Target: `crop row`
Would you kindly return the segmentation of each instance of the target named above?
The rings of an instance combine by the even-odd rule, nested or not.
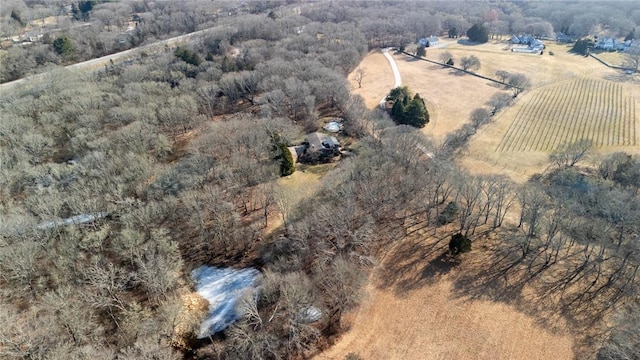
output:
[[[632,99],[624,96],[622,84],[604,80],[581,78],[559,84],[555,86],[538,90],[529,102],[524,104],[498,146],[497,151],[515,152],[534,151],[553,151],[562,144],[583,139],[591,140],[595,146],[636,145],[635,122],[635,105]]]

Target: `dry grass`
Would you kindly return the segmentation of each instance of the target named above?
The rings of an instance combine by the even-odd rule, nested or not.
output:
[[[636,146],[636,120],[635,105],[631,98],[624,95],[623,84],[601,79],[593,79],[581,77],[568,81],[562,82],[534,92],[530,101],[524,104],[500,142],[496,150],[510,152],[527,151],[553,151],[564,143],[585,139],[591,141],[595,147],[612,146]]]
[[[355,315],[351,329],[339,339],[335,345],[320,355],[316,359],[343,359],[349,352],[356,352],[365,359],[573,359],[574,340],[561,317],[545,318],[543,322],[522,312],[513,303],[530,292],[528,288],[521,288],[519,293],[494,295],[490,286],[475,287],[470,278],[481,277],[482,270],[491,259],[491,251],[480,249],[465,255],[461,262],[453,261],[443,254],[446,248],[446,239],[420,237],[413,239],[405,239],[389,252],[368,288],[368,298]],[[548,328],[548,323],[553,323],[553,328]]]
[[[293,174],[286,177],[279,178],[275,183],[274,188],[275,197],[278,204],[277,209],[270,214],[267,228],[263,232],[266,236],[273,234],[275,230],[280,229],[283,225],[283,220],[282,215],[283,211],[290,211],[296,208],[298,204],[304,200],[312,197],[321,187],[321,181],[323,176],[333,168],[336,164],[327,164],[311,166],[296,164],[297,169]]]
[[[501,91],[494,83],[444,67],[422,61],[403,55],[395,55],[394,57],[401,73],[403,85],[408,86],[411,91],[419,94],[426,100],[431,122],[422,129],[423,133],[437,140],[443,140],[446,135],[469,121],[469,116],[473,110],[484,105],[494,93]]]
[[[457,64],[462,56],[475,55],[480,59],[482,66],[476,73],[494,78],[497,70],[526,74],[532,81],[532,89],[520,95],[514,105],[495,116],[492,123],[480,129],[470,142],[465,155],[458,160],[459,164],[475,173],[507,174],[516,182],[524,182],[534,173],[543,171],[548,165],[549,151],[554,149],[561,140],[569,140],[585,136],[596,136],[596,158],[618,150],[640,155],[640,148],[634,144],[640,131],[640,123],[632,109],[640,109],[640,75],[625,75],[619,71],[607,68],[594,59],[570,53],[571,45],[548,43],[544,55],[522,54],[509,51],[509,45],[499,42],[472,46],[451,42],[445,48],[427,49],[427,58],[439,62],[439,55],[446,50],[452,53]],[[422,131],[437,140],[468,122],[470,113],[476,108],[483,106],[493,93],[506,90],[494,83],[467,75],[461,75],[453,71],[424,61],[414,60],[402,55],[394,55],[402,76],[403,83],[426,99],[432,120]],[[602,98],[599,90],[595,89],[588,94],[595,100],[594,104],[588,103],[587,117],[580,126],[572,130],[566,126],[555,130],[566,132],[556,135],[549,124],[547,130],[512,146],[525,149],[518,151],[496,151],[510,129],[518,119],[518,114],[526,107],[541,115],[548,108],[543,105],[536,109],[534,101],[547,97],[549,101],[555,100],[553,107],[557,112],[547,112],[541,120],[549,122],[556,121],[559,127],[572,118],[563,116],[568,108],[574,118],[582,113],[574,111],[581,106],[579,102],[571,102],[569,95],[558,93],[567,84],[579,82],[602,85],[618,92],[614,99],[610,93]],[[362,65],[370,69],[361,89],[353,90],[365,98],[368,106],[374,107],[393,85],[393,77],[390,67],[380,52],[373,52],[363,60]],[[607,127],[605,134],[594,128],[598,124],[598,129],[606,125],[610,127],[614,122],[623,126],[610,134]],[[566,96],[566,103],[549,95],[553,92]],[[604,99],[614,101],[606,109]],[[545,145],[540,148],[529,141],[536,141]],[[554,136],[552,142],[546,138],[551,132]],[[523,128],[523,134],[527,135],[530,129]],[[603,105],[596,105],[599,100]]]
[[[370,282],[365,303],[351,316],[350,329],[329,349],[318,355],[315,359],[342,359],[352,351],[368,359],[569,359],[582,356],[592,350],[585,343],[586,334],[557,314],[556,299],[537,293],[533,286],[510,277],[482,277],[496,261],[494,249],[483,245],[466,255],[461,263],[452,262],[444,255],[447,240],[425,236],[403,240],[388,252]],[[508,51],[508,45],[495,43],[476,46],[450,44],[447,49],[428,49],[428,58],[436,62],[441,51],[450,51],[456,59],[472,54],[481,59],[482,67],[477,73],[491,77],[499,70],[527,74],[532,80],[532,89],[520,95],[514,105],[495,116],[492,123],[480,129],[458,162],[472,172],[506,174],[518,182],[525,182],[533,173],[542,171],[547,167],[549,153],[560,141],[592,136],[596,143],[596,156],[615,151],[640,153],[635,136],[639,130],[636,112],[626,110],[640,107],[640,89],[637,76],[625,77],[592,59],[568,53],[568,45],[549,44],[544,55],[519,54]],[[432,121],[423,131],[437,139],[466,123],[471,111],[483,105],[493,93],[505,90],[490,82],[467,75],[460,75],[436,65],[395,55],[404,83],[428,100]],[[511,127],[523,118],[519,113],[544,98],[557,102],[531,109],[533,113],[549,108],[544,117],[529,120],[541,129],[548,127],[546,131],[523,127],[521,151],[496,151]],[[382,80],[387,88],[372,85],[357,90],[373,108],[393,83],[392,72],[387,68]],[[587,88],[591,100],[573,103],[564,88],[576,84]],[[384,58],[379,54],[366,57],[367,67],[376,60],[380,67],[389,67]],[[550,128],[572,120],[584,122],[576,128]],[[537,147],[531,140],[546,144]],[[583,113],[573,114],[581,106]],[[558,124],[544,123],[555,120]]]
[[[379,101],[387,95],[394,84],[394,79],[392,70],[384,56],[379,50],[374,50],[369,53],[358,66],[365,69],[366,73],[362,81],[362,87],[358,87],[358,85],[354,79],[354,75],[355,69],[348,77],[352,89],[352,93],[357,94],[363,97],[367,106],[370,108],[378,107]]]
[[[595,55],[602,60],[612,65],[621,66],[623,65],[626,59],[625,58],[625,54],[619,52],[597,51],[593,53]]]

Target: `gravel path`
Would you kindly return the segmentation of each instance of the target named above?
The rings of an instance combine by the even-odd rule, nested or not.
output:
[[[395,61],[391,55],[389,53],[389,49],[391,48],[386,48],[382,50],[383,54],[388,61],[392,69],[395,80],[394,88],[401,86],[402,82],[401,76],[399,70]],[[381,105],[385,103],[386,99],[386,97],[384,97],[380,102]]]

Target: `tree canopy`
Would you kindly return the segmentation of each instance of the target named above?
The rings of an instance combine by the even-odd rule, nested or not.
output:
[[[419,94],[415,94],[412,99],[407,87],[398,87],[391,90],[390,94],[386,97],[388,101],[393,101],[390,113],[393,120],[398,124],[410,125],[419,128],[424,127],[429,121],[429,114],[424,101]]]
[[[486,43],[489,39],[489,31],[484,25],[477,23],[476,23],[467,31],[467,35],[470,40],[474,42],[481,43]]]

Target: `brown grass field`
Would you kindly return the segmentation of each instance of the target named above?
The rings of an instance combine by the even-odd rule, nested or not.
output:
[[[351,318],[351,329],[341,337],[333,347],[315,357],[316,360],[341,360],[351,352],[359,354],[364,359],[452,359],[574,359],[575,341],[560,315],[541,319],[521,311],[519,298],[529,296],[527,288],[517,295],[495,295],[499,290],[475,284],[475,278],[481,278],[482,269],[491,261],[490,252],[482,247],[466,255],[460,263],[452,263],[443,255],[448,241],[435,237],[423,236],[404,240],[389,250],[368,286],[366,300]],[[534,313],[537,307],[532,304],[529,313]]]
[[[636,109],[640,109],[640,75],[625,75],[621,71],[608,68],[593,59],[570,53],[570,45],[548,42],[544,55],[522,54],[509,51],[509,45],[497,42],[471,46],[450,42],[445,48],[427,49],[427,58],[439,62],[439,54],[449,50],[457,64],[463,56],[476,55],[482,63],[478,74],[493,78],[497,70],[526,74],[531,79],[532,88],[520,95],[512,106],[498,113],[490,124],[481,128],[468,145],[465,156],[459,159],[459,163],[473,172],[506,174],[516,181],[523,182],[534,173],[543,171],[548,165],[548,154],[564,142],[584,138],[593,140],[595,146],[593,153],[594,159],[618,150],[640,155],[640,123]],[[422,130],[427,135],[441,142],[445,135],[469,121],[469,115],[475,108],[482,107],[493,93],[507,90],[498,84],[402,55],[393,55],[401,71],[403,85],[407,85],[412,91],[420,93],[427,102],[432,121]],[[374,51],[360,64],[369,70],[361,88],[353,91],[363,96],[370,107],[376,106],[394,82],[391,70],[381,53]],[[358,86],[352,80],[353,88]],[[606,55],[621,56],[615,53]]]
[[[346,321],[350,329],[331,347],[314,358],[319,360],[332,359],[343,360],[348,353],[357,353],[365,359],[573,359],[588,356],[594,345],[585,345],[585,331],[570,325],[554,309],[554,300],[537,295],[535,289],[524,286],[514,293],[501,291],[510,285],[494,286],[482,280],[483,269],[494,262],[489,247],[481,245],[465,256],[461,264],[451,264],[442,255],[446,246],[446,240],[425,235],[419,238],[403,240],[388,251],[370,279],[364,303]],[[496,43],[473,46],[451,43],[444,49],[428,49],[427,58],[437,61],[441,51],[450,51],[458,63],[461,57],[473,54],[480,59],[482,66],[478,73],[492,78],[498,69],[525,74],[532,79],[532,88],[519,96],[513,105],[499,113],[474,135],[459,163],[474,173],[504,173],[518,182],[525,182],[533,173],[542,171],[549,165],[548,154],[562,142],[583,138],[593,139],[595,146],[595,157],[615,151],[640,154],[638,133],[640,129],[636,109],[640,109],[640,75],[629,76],[608,68],[594,60],[569,53],[566,45],[548,44],[544,56],[508,52],[508,45]],[[401,55],[394,55],[402,76],[402,83],[427,100],[431,121],[422,131],[438,141],[468,121],[469,115],[475,108],[483,106],[493,93],[507,90],[494,83]],[[373,51],[361,63],[369,71],[360,89],[352,80],[354,92],[364,97],[368,106],[375,107],[393,84],[391,69],[381,53]]]
[[[536,90],[529,101],[523,105],[497,147],[496,151],[553,151],[564,143],[576,141],[582,139],[590,140],[595,147],[614,146],[633,146],[637,145],[636,132],[636,119],[635,102],[626,94],[621,83],[616,83],[608,80],[580,77]]]

